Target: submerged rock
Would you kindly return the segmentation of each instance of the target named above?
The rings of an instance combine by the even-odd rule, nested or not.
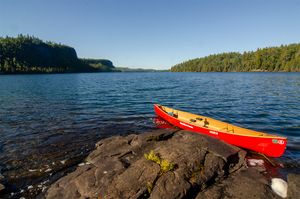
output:
[[[276,197],[272,192],[261,174],[255,169],[246,169],[245,158],[246,152],[239,148],[207,136],[181,130],[168,130],[164,129],[138,135],[116,136],[101,140],[96,145],[96,149],[87,157],[84,165],[80,166],[73,172],[62,178],[52,185],[47,191],[45,196],[49,199],[56,198],[102,198],[106,199],[115,198],[199,198],[218,198],[219,194],[226,193],[228,197],[234,196],[234,198],[250,198],[246,196],[254,196],[251,198],[272,198]]]

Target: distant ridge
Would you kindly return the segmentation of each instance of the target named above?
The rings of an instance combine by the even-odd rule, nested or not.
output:
[[[248,52],[240,53],[235,52],[223,53],[211,55],[201,58],[192,59],[176,65],[171,68],[171,72],[246,72],[255,71],[257,72],[262,71],[279,72],[277,71],[296,72],[300,72],[300,44],[291,44],[289,45],[282,45],[279,47],[269,47]]]
[[[110,60],[102,59],[78,59],[75,49],[69,46],[52,42],[45,42],[42,40],[33,36],[18,35],[18,37],[0,37],[0,74],[33,73],[55,73],[78,72],[93,72],[114,71],[115,68]]]

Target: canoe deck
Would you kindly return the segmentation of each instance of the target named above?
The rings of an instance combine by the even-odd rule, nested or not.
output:
[[[190,130],[198,133],[202,133],[217,138],[234,145],[261,153],[271,157],[280,157],[284,153],[286,146],[287,140],[285,137],[269,134],[248,129],[217,120],[204,116],[190,113],[174,109],[161,105],[155,104],[154,109],[157,115],[167,121],[173,125],[183,129]]]

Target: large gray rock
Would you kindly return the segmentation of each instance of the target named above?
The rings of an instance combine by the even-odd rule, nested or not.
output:
[[[117,136],[101,140],[96,144],[96,148],[86,159],[86,164],[78,167],[75,171],[60,179],[49,188],[46,194],[46,198],[50,199],[55,198],[143,198],[195,198],[198,193],[214,183],[236,171],[244,165],[244,159],[246,152],[240,149],[210,137],[186,131],[170,130],[158,130],[138,135],[130,135],[125,137]],[[163,172],[160,165],[145,158],[144,154],[148,154],[152,150],[161,160],[165,160],[175,165],[174,169]]]
[[[288,198],[293,199],[295,199],[300,198],[300,175],[298,174],[288,174],[288,192],[287,194]]]

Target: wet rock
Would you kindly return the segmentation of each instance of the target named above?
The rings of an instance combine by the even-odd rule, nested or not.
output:
[[[46,193],[46,198],[114,198],[195,198],[199,192],[204,191],[206,187],[210,187],[215,183],[226,177],[236,173],[236,171],[244,167],[246,152],[240,149],[205,135],[201,135],[187,131],[169,130],[164,129],[146,133],[140,135],[116,136],[101,140],[96,144],[96,148],[86,159],[84,165],[80,166],[73,172],[62,178],[50,186]],[[154,155],[153,159],[145,158],[145,154],[149,154],[152,150]],[[173,165],[167,170],[163,169],[163,165]],[[236,184],[239,178],[235,178]]]
[[[300,197],[300,188],[299,190],[300,184],[300,174],[288,174],[288,191],[287,195],[289,199],[295,199]]]

